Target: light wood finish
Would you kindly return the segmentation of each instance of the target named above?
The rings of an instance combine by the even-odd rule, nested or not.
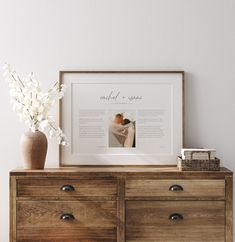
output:
[[[93,201],[69,201],[65,202],[51,201],[17,201],[17,232],[19,241],[70,241],[74,241],[78,242],[83,241],[116,241],[117,209],[117,205],[115,201],[99,201],[101,202]],[[65,212],[73,215],[75,219],[70,221],[63,220],[60,218]]]
[[[211,241],[220,242],[224,241],[225,224],[224,201],[179,201],[160,201],[128,201],[126,205],[126,242],[149,242],[156,241],[193,242],[207,242]],[[177,221],[173,221],[169,219],[169,216],[174,213],[178,213],[182,215],[184,219]]]
[[[106,180],[98,179],[76,179],[78,180],[70,179],[48,179],[44,180],[40,179],[33,179],[27,180],[23,179],[18,181],[18,187],[17,192],[18,196],[48,196],[75,197],[80,196],[78,197],[85,196],[117,196],[117,181],[113,179],[112,180],[104,179]],[[68,192],[60,190],[64,185],[69,185],[73,187],[75,191]]]
[[[41,229],[41,228],[36,227],[32,229],[29,229],[21,228],[17,230],[18,237],[16,241],[19,242],[116,242],[116,229],[114,228],[88,228],[84,227],[77,229],[50,228],[45,228]]]
[[[10,241],[17,241],[17,237],[16,234],[17,230],[16,228],[17,224],[16,219],[16,196],[17,190],[16,181],[17,181],[12,175],[10,178],[10,215],[9,213],[10,217]]]
[[[58,201],[17,201],[17,219],[18,227],[32,228],[36,226],[41,228],[46,227],[74,227],[72,228],[81,227],[100,227],[102,224],[102,227],[115,227],[117,223],[116,218],[117,209],[116,205],[116,201]],[[59,218],[66,213],[72,214],[76,218],[73,220],[68,222]]]
[[[171,179],[183,179],[187,178],[191,179],[195,178],[204,179],[223,179],[227,175],[232,175],[232,172],[227,169],[222,167],[220,171],[211,172],[209,171],[180,171],[177,167],[173,165],[169,166],[108,166],[86,166],[67,168],[49,168],[42,170],[33,170],[17,169],[10,172],[10,175],[17,177],[35,177],[39,178],[48,177],[70,178],[74,177],[77,178],[88,177],[92,178],[103,177],[117,177],[124,176],[129,178],[132,177],[154,178]]]
[[[139,197],[143,196],[148,197],[202,197],[220,197],[223,199],[225,196],[225,181],[223,180],[183,180],[182,179],[178,180],[174,179],[175,180],[168,180],[148,179],[136,180],[138,179],[126,180],[126,197]],[[168,189],[174,185],[180,185],[183,190],[181,191],[172,191]]]
[[[226,176],[225,180],[226,182],[226,234],[226,241],[233,241],[233,177],[231,176]]]
[[[121,178],[120,177],[118,184],[118,214],[117,216],[119,224],[118,225],[117,241],[120,242],[125,242],[125,179]]]
[[[15,169],[10,174],[10,242],[148,242],[210,242],[229,242],[233,242],[232,227],[232,172],[225,168],[215,172],[181,172],[174,166],[146,166],[88,167],[60,168],[40,170],[31,170]],[[172,221],[168,220],[170,213],[179,213],[183,215],[183,220]],[[169,185],[177,184],[183,186],[183,191],[169,192]],[[67,221],[61,220],[60,216],[65,213],[72,214],[75,219]],[[59,189],[64,185],[72,185],[76,190],[64,192]]]

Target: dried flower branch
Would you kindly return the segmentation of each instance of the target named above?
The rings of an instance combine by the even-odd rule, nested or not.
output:
[[[56,101],[63,97],[66,89],[66,86],[57,82],[46,92],[42,91],[40,83],[37,81],[32,73],[26,77],[22,78],[12,68],[8,63],[3,66],[4,76],[7,80],[9,85],[10,99],[13,109],[19,116],[20,120],[24,121],[27,126],[34,132],[38,130],[45,132],[48,132],[50,138],[53,137],[57,137],[59,144],[64,145],[68,144],[67,140],[64,134],[60,128],[56,124],[53,118],[49,115],[49,111]]]

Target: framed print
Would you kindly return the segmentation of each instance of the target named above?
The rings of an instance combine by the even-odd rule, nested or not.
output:
[[[183,145],[183,103],[184,71],[60,71],[60,82],[67,86],[66,94],[60,103],[60,125],[67,136],[70,144],[68,147],[60,147],[60,166],[100,165],[155,165],[176,164],[177,158]]]

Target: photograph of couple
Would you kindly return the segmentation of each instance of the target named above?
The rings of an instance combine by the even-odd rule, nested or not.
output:
[[[136,132],[135,125],[136,127],[135,116],[135,112],[126,112],[124,113],[116,113],[112,115],[111,115],[110,119],[109,128],[109,147],[117,147],[130,148],[134,148],[136,147],[135,140]]]

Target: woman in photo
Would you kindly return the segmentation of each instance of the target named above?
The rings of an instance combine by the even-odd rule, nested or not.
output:
[[[121,147],[130,148],[135,147],[135,123],[126,118],[124,118],[123,114],[118,113],[118,114],[115,115],[115,118],[113,122],[111,122],[109,129],[110,136],[109,139],[109,146],[112,147]]]

